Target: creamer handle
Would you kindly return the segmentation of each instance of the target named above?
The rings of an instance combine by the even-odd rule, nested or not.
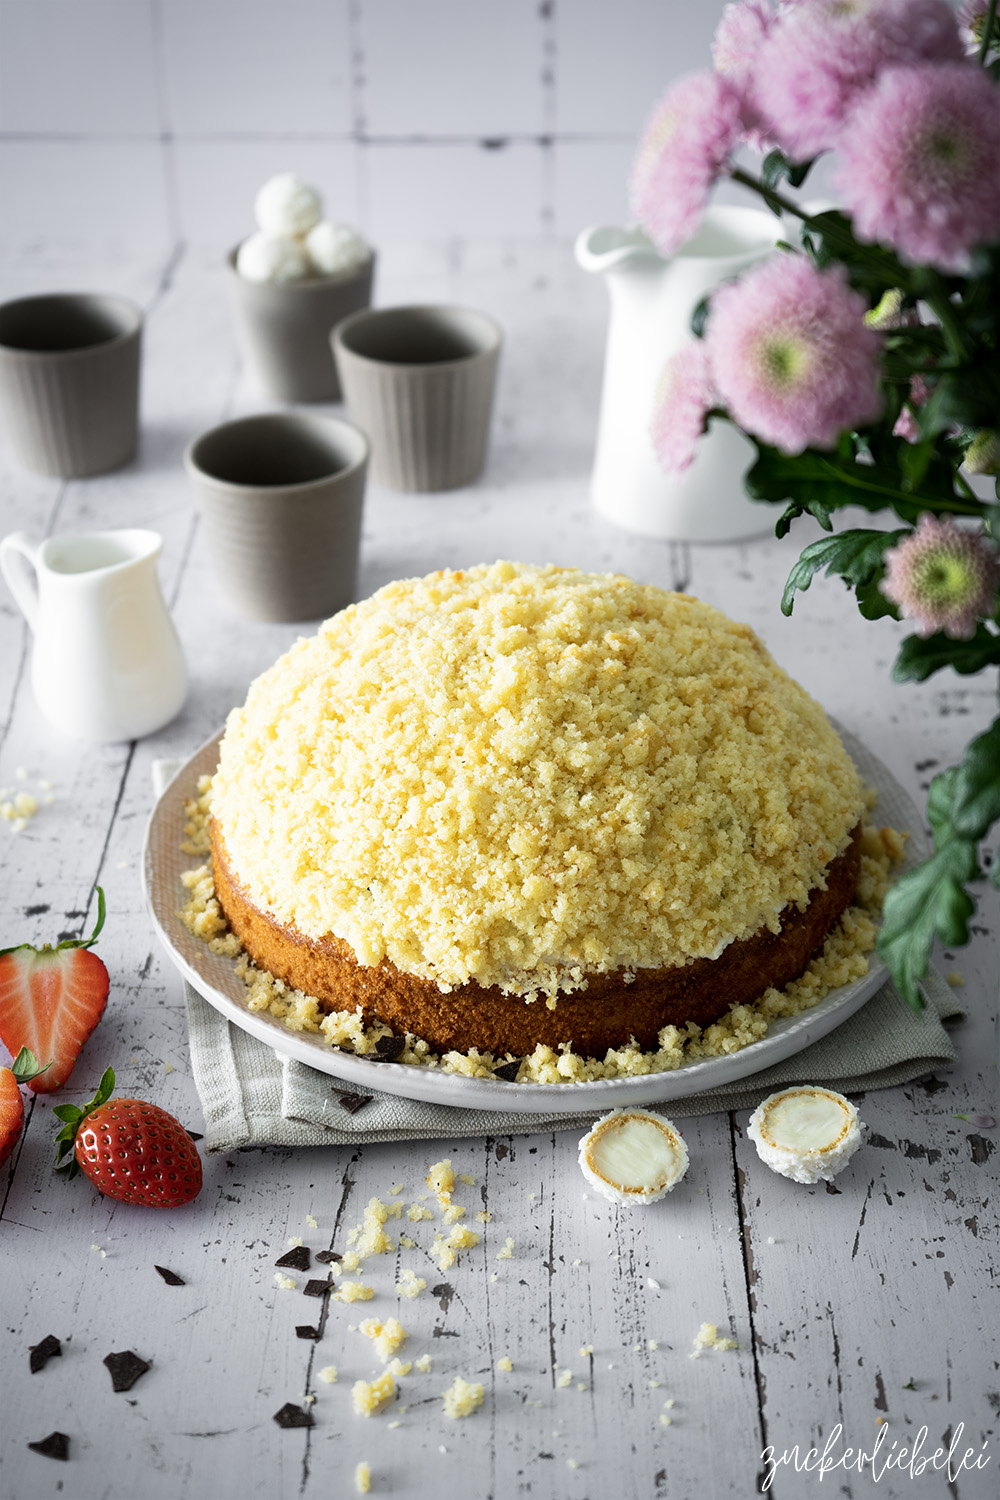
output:
[[[38,545],[24,531],[7,535],[0,543],[0,570],[15,600],[33,632],[37,629],[38,602],[37,557]]]

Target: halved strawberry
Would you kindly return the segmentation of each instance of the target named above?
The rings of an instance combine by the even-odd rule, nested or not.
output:
[[[29,1082],[50,1065],[40,1066],[36,1057],[27,1047],[20,1049],[10,1068],[0,1067],[0,1166],[10,1157],[20,1137],[24,1118],[24,1107],[19,1085]]]
[[[105,1011],[110,981],[105,965],[90,949],[103,928],[106,910],[103,890],[98,886],[98,916],[95,928],[89,940],[65,940],[54,947],[47,945],[37,949],[27,944],[0,951],[0,1039],[13,1056],[27,1046],[39,1057],[51,1059],[51,1066],[27,1085],[35,1092],[50,1092],[62,1086],[70,1076],[79,1053]]]
[[[120,1201],[150,1207],[175,1207],[191,1201],[202,1190],[202,1162],[190,1135],[176,1119],[160,1107],[141,1100],[112,1098],[115,1075],[109,1067],[102,1077],[96,1096],[83,1108],[70,1104],[54,1106],[53,1113],[65,1123],[56,1138],[59,1146],[56,1169],[72,1177],[82,1170],[103,1195]]]

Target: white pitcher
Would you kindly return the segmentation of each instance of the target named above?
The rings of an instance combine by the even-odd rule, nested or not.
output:
[[[778,218],[751,208],[712,206],[694,237],[666,260],[642,231],[608,226],[584,229],[576,239],[575,254],[581,268],[605,275],[611,307],[600,416],[591,490],[594,506],[606,518],[628,530],[654,537],[696,541],[730,541],[769,531],[772,524],[769,508],[752,503],[743,493],[741,480],[755,450],[728,422],[713,421],[690,468],[679,474],[664,473],[654,453],[650,431],[656,389],[667,360],[690,336],[690,318],[697,304],[722,280],[733,276],[772,250],[783,229]]]
[[[136,739],[158,730],[178,713],[187,694],[188,675],[180,643],[160,588],[156,565],[163,538],[149,530],[124,529],[34,541],[22,532],[9,535],[0,542],[0,570],[35,635],[31,678],[38,706],[55,728],[74,737],[101,742]]]

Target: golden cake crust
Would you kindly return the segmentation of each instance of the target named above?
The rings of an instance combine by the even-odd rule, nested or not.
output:
[[[314,997],[325,1011],[354,1011],[360,1006],[367,1022],[379,1020],[398,1034],[422,1036],[436,1051],[488,1051],[499,1057],[528,1055],[539,1042],[554,1048],[566,1042],[583,1055],[597,1056],[634,1038],[642,1049],[653,1049],[663,1026],[709,1025],[736,1004],[752,1004],[768,987],[782,988],[802,973],[855,895],[861,859],[861,826],[854,828],[849,844],[828,866],[825,889],[816,887],[802,910],[792,903],[781,912],[779,933],[765,926],[747,938],[731,942],[717,958],[700,958],[680,966],[638,969],[629,983],[621,971],[590,975],[584,988],[559,994],[555,1008],[470,981],[443,993],[432,980],[402,971],[386,958],[374,966],[359,963],[349,943],[332,935],[311,939],[258,908],[232,869],[222,832],[214,819],[211,825],[212,857],[216,894],[229,924],[255,963],[289,986]]]

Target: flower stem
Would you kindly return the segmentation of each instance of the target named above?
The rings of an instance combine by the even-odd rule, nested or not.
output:
[[[970,355],[965,331],[957,318],[946,287],[939,273],[932,272],[932,288],[926,296],[927,305],[935,315],[940,325],[950,352],[960,360],[964,362],[968,360]]]
[[[762,182],[739,168],[732,168],[729,174],[730,178],[756,192],[770,204],[775,204],[783,210],[799,218],[806,223],[811,217],[793,202],[782,195],[775,189],[769,188]]]
[[[989,0],[988,8],[984,20],[980,45],[977,57],[977,61],[980,66],[985,66],[987,56],[991,48],[991,40],[997,5],[997,0]]]
[[[919,495],[902,491],[896,487],[864,478],[857,471],[857,465],[853,472],[817,455],[821,464],[842,483],[862,491],[883,496],[889,501],[898,500],[912,506],[924,506],[935,514],[946,513],[970,516],[980,516],[983,511],[983,505],[970,489],[969,494],[970,503],[963,502],[959,497],[923,497]]]

